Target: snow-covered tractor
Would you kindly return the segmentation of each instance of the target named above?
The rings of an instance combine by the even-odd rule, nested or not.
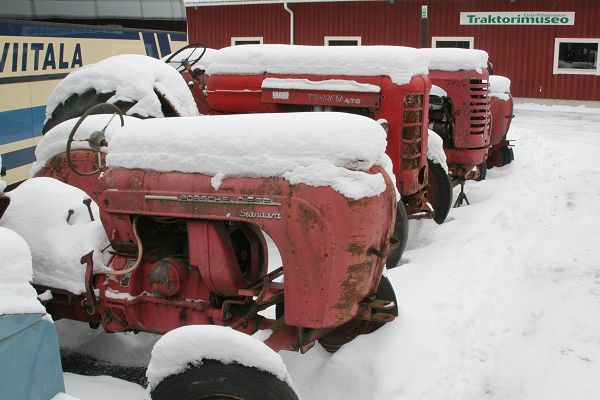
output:
[[[53,293],[45,306],[54,319],[67,318],[89,322],[91,326],[102,326],[107,332],[142,331],[165,334],[165,339],[188,344],[184,349],[157,345],[148,373],[153,399],[194,398],[203,395],[250,399],[296,399],[296,395],[280,373],[261,362],[274,350],[307,351],[317,340],[329,351],[335,351],[360,334],[372,332],[398,315],[392,285],[382,274],[392,240],[397,198],[389,160],[385,153],[386,135],[380,123],[364,117],[340,113],[265,114],[145,119],[123,117],[117,106],[98,105],[78,120],[65,121],[48,131],[38,146],[35,176],[54,178],[82,189],[99,207],[99,216],[111,249],[108,264],[99,266],[97,255],[82,254],[83,267],[56,265],[54,270],[64,281],[34,281],[38,290]],[[189,326],[219,325],[262,339],[250,338],[256,349],[240,355],[233,350],[246,341],[228,330],[199,329],[197,338]],[[226,377],[223,384],[194,385],[194,382],[216,375]],[[217,337],[227,338],[218,355],[206,345],[215,343]],[[262,316],[269,307],[275,308],[275,318]],[[177,360],[173,370],[164,369]],[[92,115],[110,111],[114,115]]]
[[[510,163],[514,160],[514,153],[507,136],[513,116],[513,101],[510,92],[510,80],[505,77],[497,75],[490,75],[490,108],[492,116],[490,146],[487,162],[487,168],[500,167]]]

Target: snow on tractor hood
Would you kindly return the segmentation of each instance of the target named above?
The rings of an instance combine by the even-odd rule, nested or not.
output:
[[[129,54],[113,56],[97,63],[88,65],[75,70],[58,83],[50,96],[46,109],[46,121],[48,121],[56,107],[65,101],[73,94],[81,94],[90,89],[94,89],[98,92],[116,92],[108,102],[112,103],[121,100],[130,100],[138,102],[126,113],[140,115],[146,117],[163,117],[162,108],[155,90],[167,100],[181,116],[191,116],[198,115],[197,107],[188,87],[180,74],[168,65],[161,61],[147,56]]]
[[[489,96],[491,97],[495,97],[499,98],[503,100],[509,100],[510,88],[511,83],[510,79],[503,76],[495,75],[490,75],[489,79],[490,83]]]
[[[324,112],[320,113],[258,114],[171,118],[148,120],[139,120],[132,124],[128,124],[113,135],[108,147],[107,164],[109,168],[144,169],[163,172],[175,171],[213,175],[213,188],[218,189],[222,180],[227,177],[283,177],[293,184],[303,183],[313,186],[329,186],[348,198],[357,199],[378,195],[386,189],[384,178],[381,174],[368,174],[368,170],[376,164],[384,167],[392,178],[391,162],[385,153],[386,145],[386,134],[381,125],[369,118],[345,113]]]
[[[474,49],[448,48],[423,48],[418,50],[422,57],[427,58],[429,62],[428,66],[430,70],[450,71],[469,70],[475,70],[479,71],[487,68],[488,57],[488,53],[482,50]]]
[[[0,315],[31,313],[41,314],[45,314],[45,310],[41,303],[37,300],[37,293],[30,284],[32,277],[32,257],[29,247],[25,241],[20,235],[13,231],[4,227],[0,227],[0,252],[2,259],[0,262],[0,273],[2,277],[0,281]]]
[[[398,46],[323,46],[271,45],[245,45],[228,47],[217,51],[207,71],[208,75],[233,74],[261,74],[265,73],[288,74],[336,75],[349,76],[357,75],[366,76],[373,76],[384,75],[388,76],[397,84],[407,84],[414,75],[426,75],[428,71],[427,67],[428,61],[417,49]]]

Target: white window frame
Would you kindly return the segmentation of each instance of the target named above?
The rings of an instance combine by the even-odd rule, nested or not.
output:
[[[432,48],[437,48],[437,42],[440,41],[458,41],[469,42],[469,49],[474,49],[474,37],[439,37],[433,36],[432,39]]]
[[[553,59],[553,74],[590,75],[600,75],[600,38],[555,38],[554,54]],[[586,69],[564,68],[558,68],[560,43],[596,43],[598,46],[598,51],[596,59],[596,69]]]
[[[330,46],[329,42],[333,40],[340,40],[355,41],[357,42],[357,46],[361,46],[362,41],[362,37],[360,36],[325,36],[324,39],[324,46]]]
[[[231,37],[231,46],[234,46],[239,45],[235,42],[240,41],[256,41],[260,42],[257,44],[263,44],[263,37]]]

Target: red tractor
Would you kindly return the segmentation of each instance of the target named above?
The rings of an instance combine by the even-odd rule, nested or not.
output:
[[[388,261],[388,269],[397,265],[406,244],[408,218],[433,218],[438,224],[444,221],[451,207],[452,193],[449,177],[440,164],[428,159],[428,93],[431,85],[426,73],[426,65],[415,49],[385,46],[342,48],[314,46],[261,45],[257,46],[241,46],[222,49],[212,57],[207,79],[204,73],[187,67],[189,76],[195,83],[192,89],[200,110],[212,114],[267,113],[336,111],[362,115],[382,122],[387,127],[388,145],[386,152],[391,159],[397,180],[396,185],[402,197],[398,207],[398,217],[394,237],[402,243]]]
[[[486,163],[490,142],[490,129],[491,119],[489,89],[489,75],[487,69],[488,54],[480,50],[456,49],[421,49],[422,52],[430,58],[429,77],[433,85],[437,86],[430,96],[429,125],[443,140],[448,165],[454,185],[461,184],[461,194],[454,206],[459,205],[465,197],[463,190],[465,180],[483,180],[486,174]]]
[[[510,80],[506,77],[495,75],[490,75],[490,106],[492,117],[490,147],[489,154],[487,160],[487,168],[500,167],[510,163],[514,160],[514,154],[510,142],[507,138],[507,134],[513,117],[513,101],[510,92]]]
[[[318,340],[328,351],[334,351],[358,335],[371,332],[398,315],[393,288],[382,272],[390,246],[396,211],[395,185],[377,157],[341,160],[343,166],[332,166],[342,176],[380,181],[378,191],[350,197],[327,184],[290,183],[290,178],[239,173],[215,183],[215,173],[202,168],[183,172],[181,167],[163,168],[154,164],[147,149],[154,149],[165,158],[210,161],[219,168],[219,154],[198,151],[199,146],[220,146],[223,142],[240,144],[221,163],[246,156],[244,143],[258,149],[269,148],[283,141],[307,141],[308,157],[323,157],[318,145],[323,135],[348,135],[348,140],[376,140],[383,156],[386,138],[380,125],[363,117],[337,113],[292,115],[188,117],[129,121],[107,142],[104,129],[86,129],[85,119],[92,113],[122,113],[113,105],[99,104],[82,116],[70,131],[65,149],[49,156],[35,176],[52,177],[80,187],[100,206],[100,217],[113,252],[107,267],[93,265],[91,254],[85,255],[85,292],[77,294],[54,287],[37,286],[38,291],[50,290],[53,298],[45,304],[54,319],[68,318],[100,325],[108,332],[142,331],[162,334],[185,325],[211,324],[229,327],[249,335],[262,330],[273,331],[264,343],[277,352],[282,349],[306,351]],[[276,379],[265,379],[256,368],[244,368],[244,382],[207,389],[186,381],[190,398],[224,397],[256,399],[242,388],[257,383],[281,387],[272,393],[262,392],[263,399],[296,399],[295,392]],[[179,374],[154,387],[153,399],[173,398],[173,387],[182,385]],[[276,243],[283,265],[269,272],[265,233]],[[39,147],[52,146],[54,133],[59,134],[62,123],[46,134]],[[215,368],[213,361],[192,365],[192,371]],[[266,318],[259,313],[276,305],[276,319]],[[269,120],[270,134],[256,120]]]

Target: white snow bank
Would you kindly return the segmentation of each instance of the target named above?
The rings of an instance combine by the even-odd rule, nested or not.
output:
[[[80,264],[80,258],[94,249],[94,266],[105,266],[109,253],[102,255],[100,251],[109,243],[98,217],[98,206],[92,202],[92,209],[95,219],[94,223],[90,221],[87,207],[82,202],[87,196],[83,191],[51,178],[33,178],[24,182],[10,193],[11,201],[10,212],[5,213],[0,225],[13,230],[22,236],[30,247],[33,261],[33,283],[67,290],[76,294],[84,292],[85,265]],[[70,209],[75,211],[67,224],[66,218]]]
[[[47,132],[41,139],[35,150],[36,160],[33,164],[30,173],[30,177],[34,176],[51,158],[66,151],[66,145],[69,134],[79,118],[73,118],[57,125]],[[105,132],[106,140],[110,143],[112,136],[120,127],[120,120],[117,115],[111,120],[112,114],[89,115],[76,132],[74,138],[76,140],[89,138],[93,133],[102,129],[110,122]],[[90,149],[88,142],[74,141],[71,146],[72,150],[85,149]],[[135,124],[139,119],[134,117],[124,116],[125,125]],[[102,147],[101,152],[107,152],[107,147]]]
[[[385,166],[386,133],[376,121],[365,117],[344,113],[316,113],[258,114],[143,120],[134,125],[127,125],[110,141],[106,164],[111,168],[138,168],[165,172],[169,171],[196,172],[212,175],[221,174],[225,177],[261,177],[282,176],[296,183],[303,183],[314,186],[328,185],[347,197],[355,199],[377,195],[385,191],[385,181],[381,174],[370,175],[365,172],[375,165]]]
[[[109,376],[87,376],[70,373],[63,373],[65,385],[65,389],[69,397],[58,398],[61,400],[72,400],[76,399],[85,400],[147,400],[146,391],[140,385]]]
[[[489,97],[495,97],[499,98],[503,100],[510,100],[510,88],[511,80],[503,76],[495,75],[491,75],[489,78]]]
[[[51,400],[78,400],[78,399],[74,397],[64,393],[65,392],[59,392],[61,393],[57,393]]]
[[[164,117],[161,104],[155,92],[159,92],[175,109],[181,116],[191,116],[198,115],[196,104],[186,83],[179,73],[161,61],[153,58],[141,55],[126,54],[114,56],[103,60],[97,63],[88,65],[75,70],[57,84],[49,98],[46,108],[46,121],[50,118],[55,108],[73,94],[80,94],[92,88],[101,93],[114,91],[115,95],[108,100],[109,104],[120,100],[132,100],[138,102],[127,111],[128,115],[137,114],[144,117]]]
[[[441,165],[448,174],[448,169],[446,155],[443,148],[443,141],[441,137],[433,130],[429,129],[428,134],[428,150],[427,155],[428,159],[432,161],[437,164]]]
[[[369,84],[360,83],[352,80],[328,79],[326,80],[316,81],[305,79],[297,79],[265,78],[262,83],[262,88],[281,89],[312,90],[335,91],[361,92],[378,93],[381,91],[380,86]]]
[[[448,96],[446,91],[440,87],[436,85],[432,85],[430,92],[430,96],[446,97]]]
[[[418,50],[421,54],[421,56],[429,60],[429,70],[455,71],[464,70],[481,70],[487,68],[488,57],[488,53],[482,50],[472,49],[450,48],[423,48]]]
[[[23,238],[16,233],[6,228],[0,227],[0,275],[2,278],[0,281],[0,315],[11,314],[34,313],[45,314],[45,310],[41,303],[37,300],[37,294],[30,282],[32,279],[32,262],[31,253],[29,247]],[[15,209],[11,207],[11,212]]]
[[[316,46],[272,45],[245,45],[224,48],[218,51],[207,71],[208,75],[229,74],[261,74],[265,73],[288,74],[341,75],[345,76],[354,75],[370,76],[387,75],[397,84],[407,84],[413,76],[427,74],[428,61],[417,49],[397,46]]]
[[[174,68],[177,68],[181,66],[181,61],[188,59],[189,62],[192,62],[198,58],[202,54],[203,48],[190,48],[183,51],[179,54],[174,57],[166,64]],[[202,56],[191,68],[193,69],[199,68],[203,70],[206,70],[213,60],[215,54],[217,50],[209,48],[206,48],[206,52]],[[164,62],[170,57],[172,53],[160,59]]]
[[[191,365],[197,366],[202,364],[202,360],[206,359],[219,361],[225,364],[235,363],[265,371],[284,381],[293,388],[287,369],[280,356],[261,341],[249,335],[234,330],[228,327],[209,325],[183,326],[169,332],[159,339],[152,351],[152,357],[146,373],[148,380],[148,391],[153,390],[161,381],[170,376],[183,372]]]

